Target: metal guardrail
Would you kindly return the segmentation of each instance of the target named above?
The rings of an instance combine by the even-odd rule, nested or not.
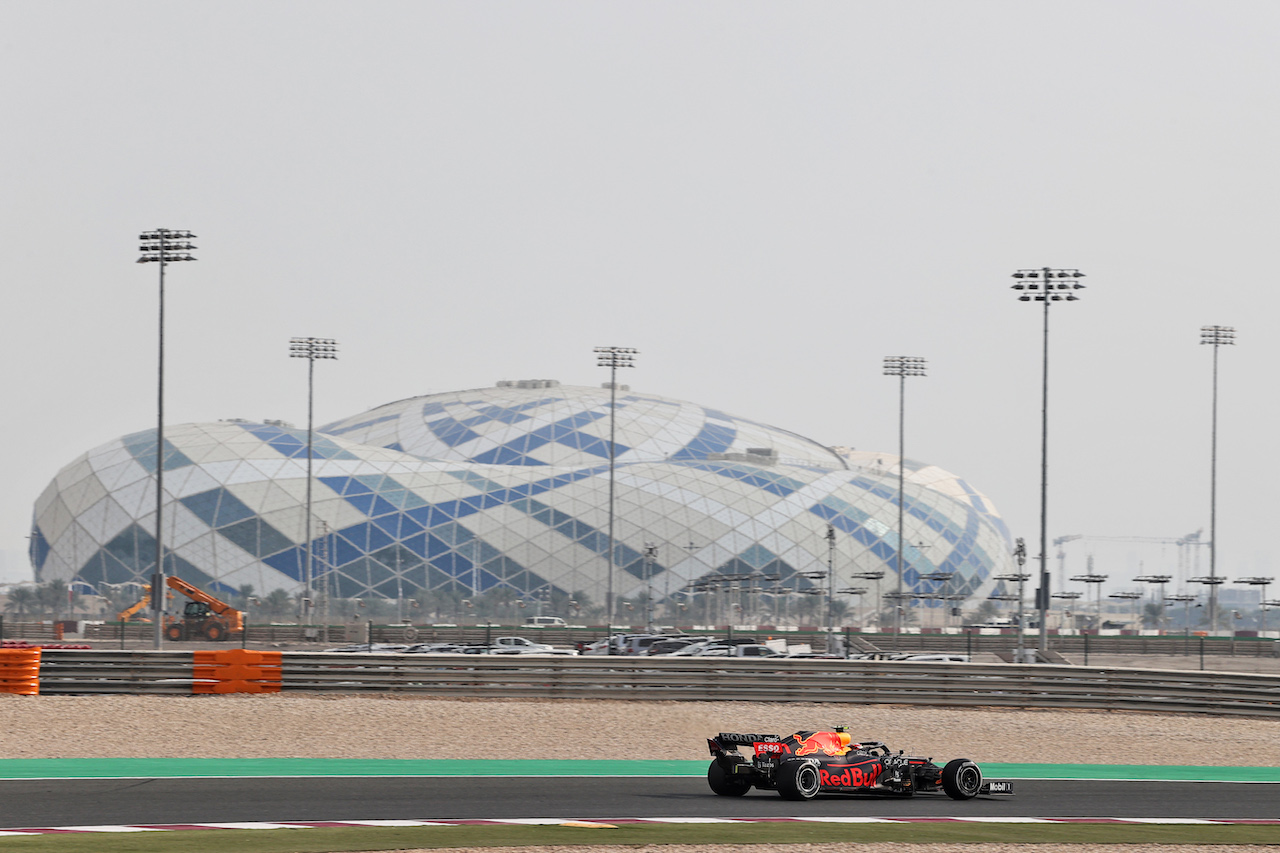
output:
[[[229,645],[321,642],[330,645],[367,641],[391,643],[436,642],[481,643],[495,636],[520,635],[558,646],[572,646],[580,642],[588,643],[603,638],[607,632],[603,626],[584,628],[531,628],[527,626],[421,625],[348,623],[319,626],[288,624],[250,624],[247,638],[232,639]],[[1204,637],[1171,633],[1159,636],[1111,635],[1055,635],[1050,636],[1050,649],[1084,663],[1089,654],[1154,654],[1187,656],[1280,657],[1280,642],[1266,637],[1230,636]],[[951,634],[926,633],[882,634],[852,632],[839,634],[850,642],[855,651],[981,653],[1001,654],[1019,647],[1015,630],[998,634],[973,631]],[[150,623],[85,623],[83,639],[123,646],[151,642],[154,631]],[[820,630],[735,629],[732,635],[760,642],[772,638],[784,638],[790,643],[807,643],[816,649],[826,649],[826,633]],[[0,618],[0,633],[6,638],[34,640],[57,638],[52,622],[17,622]],[[684,628],[685,633],[727,635],[723,626],[713,631]],[[1031,634],[1026,644],[1035,644]]]
[[[180,652],[76,650],[43,650],[40,674],[40,694],[159,694],[190,695],[192,691],[193,655],[190,651]]]
[[[1119,710],[1280,718],[1280,677],[1237,673],[1034,665],[999,665],[805,659],[646,658],[369,654],[285,652],[282,658],[283,691],[359,694],[402,693],[447,697],[796,702],[834,702],[949,707],[981,707]],[[40,693],[48,695],[111,693],[188,694],[192,693],[192,652],[46,650],[41,666]]]

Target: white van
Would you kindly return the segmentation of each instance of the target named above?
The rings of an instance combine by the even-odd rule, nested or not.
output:
[[[566,623],[564,619],[554,616],[535,616],[526,618],[525,627],[534,628],[562,628],[566,627]]]

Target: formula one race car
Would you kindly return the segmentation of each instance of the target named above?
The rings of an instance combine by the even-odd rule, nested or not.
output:
[[[707,774],[710,789],[721,796],[743,796],[753,787],[776,791],[787,800],[808,800],[820,793],[910,795],[919,792],[943,791],[953,799],[962,800],[981,795],[1013,794],[1010,781],[985,781],[979,766],[969,759],[958,758],[939,768],[931,759],[892,753],[883,742],[853,742],[846,727],[836,727],[834,731],[800,732],[782,738],[778,735],[723,733],[707,740],[713,760]],[[754,751],[749,760],[737,751],[740,746]]]

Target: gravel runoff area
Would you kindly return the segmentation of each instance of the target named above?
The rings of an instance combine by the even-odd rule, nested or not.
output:
[[[779,733],[849,724],[856,738],[881,740],[896,748],[944,759],[963,756],[982,762],[1280,766],[1280,721],[1113,712],[935,709],[824,703],[767,704],[747,702],[499,701],[273,694],[257,696],[0,696],[0,758],[204,757],[617,759],[615,738],[580,739],[582,731],[627,732],[625,750],[633,759],[706,759],[705,737],[720,731]],[[1009,853],[1032,850],[1036,853],[1100,853],[1114,849],[1101,845],[852,844],[775,846],[547,847],[524,848],[523,853],[694,853],[901,853]],[[1131,853],[1198,853],[1202,851],[1255,853],[1274,848],[1191,845],[1126,845]],[[199,736],[158,742],[155,731],[199,732]],[[474,732],[504,732],[501,738],[474,736]]]
[[[707,759],[706,737],[722,731],[785,733],[848,724],[855,739],[880,740],[895,748],[944,760],[963,756],[982,762],[1280,766],[1280,720],[1267,720],[1109,712],[1060,712],[988,709],[978,710],[855,705],[838,703],[658,702],[583,700],[456,700],[385,696],[334,696],[270,694],[235,696],[0,696],[0,758],[189,757],[223,758],[617,759],[620,748],[632,759]],[[184,731],[199,736],[157,740],[156,731]],[[582,738],[584,732],[610,733],[602,737]]]

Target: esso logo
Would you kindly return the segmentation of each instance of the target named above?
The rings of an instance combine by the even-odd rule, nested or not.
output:
[[[780,742],[755,742],[754,747],[756,756],[775,756],[783,754],[784,745]]]

